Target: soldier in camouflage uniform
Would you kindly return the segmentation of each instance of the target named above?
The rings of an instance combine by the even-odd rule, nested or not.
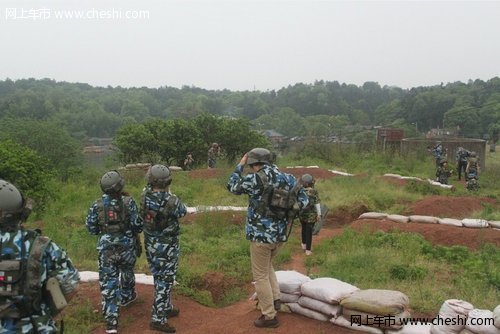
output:
[[[287,188],[296,198],[298,208],[304,208],[308,203],[308,199],[303,189],[296,187],[296,178],[292,175],[280,172],[278,168],[270,163],[271,155],[269,150],[262,148],[254,148],[242,157],[235,170],[230,177],[227,186],[228,190],[237,195],[246,194],[250,197],[246,220],[246,237],[251,243],[250,248],[252,271],[257,295],[262,314],[253,324],[257,327],[278,327],[279,323],[276,317],[280,304],[280,290],[272,263],[272,259],[276,256],[280,247],[288,238],[287,232],[288,216],[279,216],[270,210],[267,194],[268,189]],[[243,169],[247,163],[253,172],[242,177]],[[298,189],[294,194],[293,189]]]
[[[125,182],[121,175],[116,171],[109,171],[102,176],[100,183],[103,193],[102,197],[94,202],[90,208],[86,220],[86,226],[91,235],[100,235],[97,246],[99,257],[98,261],[99,269],[99,279],[102,298],[102,309],[107,328],[106,333],[117,333],[119,306],[126,306],[136,299],[134,267],[139,250],[137,243],[139,237],[138,233],[142,232],[143,226],[142,218],[138,214],[137,205],[133,198],[122,192]]]
[[[22,224],[28,218],[30,211],[29,206],[16,187],[4,180],[0,180],[0,236],[1,240],[0,279],[0,333],[56,333],[58,329],[53,318],[74,294],[80,278],[78,272],[73,266],[65,251],[48,238],[40,235],[40,231],[23,229]],[[54,294],[49,295],[44,293],[49,286],[56,287],[58,292],[62,292],[64,297],[54,298]]]
[[[178,218],[185,216],[187,211],[185,205],[173,194],[168,190],[172,180],[170,169],[163,165],[153,165],[147,174],[148,186],[143,190],[140,213],[144,221],[144,236],[147,259],[154,279],[155,291],[150,328],[156,330],[168,333],[175,333],[175,328],[167,323],[167,319],[179,315],[179,309],[172,306],[171,293],[173,284],[177,273],[179,253],[179,234],[180,230]]]
[[[217,158],[220,154],[220,148],[218,144],[217,143],[213,143],[209,149],[208,152],[208,168],[216,168],[216,162]]]
[[[437,181],[443,184],[447,185],[448,183],[448,178],[451,176],[452,172],[448,167],[448,163],[446,159],[442,159],[438,168],[437,167],[436,175]]]
[[[311,250],[312,242],[313,228],[315,223],[321,221],[321,211],[320,200],[319,195],[317,191],[314,187],[315,182],[313,176],[309,174],[305,174],[301,176],[300,181],[309,199],[309,203],[304,209],[300,211],[299,215],[299,219],[301,223],[302,230],[301,231],[302,248],[308,256],[312,254]]]

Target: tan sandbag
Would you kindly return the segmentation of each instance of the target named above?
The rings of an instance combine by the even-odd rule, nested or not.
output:
[[[386,213],[374,212],[366,212],[362,214],[361,214],[358,219],[383,219],[387,217],[387,215]]]
[[[419,223],[436,224],[438,223],[438,219],[437,217],[421,215],[410,215],[409,218],[411,223]]]
[[[302,284],[306,282],[311,280],[309,277],[294,270],[287,270],[285,271],[277,271],[275,272],[279,285],[280,291],[287,293],[300,295],[301,288]]]
[[[359,290],[358,288],[348,283],[332,278],[318,278],[307,282],[302,285],[301,290],[302,295],[331,304],[338,304],[340,300],[341,300],[355,291]]]
[[[488,221],[489,226],[492,226],[490,227],[495,228],[500,229],[500,221]]]
[[[361,290],[353,292],[352,294],[341,301],[340,304],[345,308],[362,311],[368,313],[386,316],[387,315],[396,315],[403,312],[409,308],[409,298],[401,292],[392,290],[368,289],[366,290]]]
[[[462,224],[462,221],[458,219],[446,218],[439,218],[438,221],[439,224],[453,226],[460,227],[464,226]]]
[[[468,313],[467,323],[465,328],[472,332],[476,334],[500,334],[500,329],[494,326],[493,321],[493,316],[494,316],[493,312],[489,310],[479,309],[474,309]]]
[[[357,310],[352,310],[348,308],[342,307],[342,316],[347,319],[355,319],[356,317],[361,319],[361,324],[373,326],[373,327],[383,329],[393,329],[397,330],[402,328],[404,323],[401,319],[410,318],[410,313],[407,311],[403,311],[402,313],[395,315],[386,316],[373,314]]]
[[[281,292],[281,296],[280,299],[282,303],[297,303],[300,297],[300,295],[294,294],[290,294],[283,292]]]
[[[486,220],[480,219],[474,219],[464,218],[466,219],[462,219],[462,225],[469,228],[484,228],[488,227],[488,223]]]
[[[339,305],[334,305],[321,301],[305,296],[301,296],[298,300],[298,304],[304,307],[321,313],[326,315],[330,317],[337,317],[340,313],[341,309]]]
[[[431,334],[457,334],[465,328],[467,316],[470,311],[474,309],[473,305],[465,301],[456,299],[449,299],[444,302],[440,308],[439,313],[440,321],[431,327]],[[447,322],[448,324],[444,323]]]
[[[495,325],[498,328],[500,328],[500,305],[499,305],[493,310],[493,314]]]
[[[355,331],[359,331],[365,333],[380,334],[384,334],[384,331],[380,329],[373,327],[362,325],[355,324],[355,323],[351,324],[351,322],[343,317],[344,316],[340,316],[336,318],[332,318],[330,321],[335,325],[350,329]]]
[[[389,330],[389,329],[385,331],[385,334],[430,334],[431,328],[431,324],[418,323],[416,324],[409,324],[405,325],[402,329],[398,330]]]
[[[303,307],[297,303],[289,303],[288,306],[292,312],[293,313],[295,313],[300,314],[313,319],[321,321],[329,321],[330,317],[319,312]]]
[[[408,216],[400,215],[396,214],[392,214],[385,217],[389,220],[399,223],[408,223],[410,220]]]

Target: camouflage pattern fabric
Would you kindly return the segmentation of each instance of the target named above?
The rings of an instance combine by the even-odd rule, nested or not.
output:
[[[155,216],[156,223],[166,227],[162,229],[153,228],[150,224],[145,225],[144,238],[147,258],[154,280],[155,292],[152,310],[151,321],[163,324],[167,322],[167,315],[173,308],[171,297],[172,286],[175,279],[178,267],[179,251],[179,231],[180,231],[178,218],[185,216],[187,212],[186,206],[174,195],[169,192],[163,191],[153,191],[148,186],[143,193],[143,199],[141,202],[141,214],[144,219],[152,219],[147,217],[148,212],[162,212]]]
[[[218,150],[212,147],[208,150],[208,167],[211,168],[215,168],[216,166],[216,161],[218,154]]]
[[[90,234],[96,235],[100,235],[96,248],[99,252],[99,257],[98,261],[99,269],[99,280],[102,298],[102,308],[103,314],[108,325],[117,325],[119,313],[119,307],[118,305],[121,300],[131,300],[135,291],[135,278],[133,270],[136,260],[136,250],[135,235],[143,231],[143,219],[139,216],[137,206],[134,200],[131,198],[125,201],[125,196],[121,196],[121,200],[129,204],[126,207],[127,213],[128,225],[125,232],[112,234],[104,233],[100,230],[100,218],[102,214],[100,211],[98,201],[95,201],[89,210],[86,220],[86,227]],[[104,194],[101,199],[103,203],[110,203],[110,205],[116,205],[117,198]]]
[[[305,187],[304,189],[309,199],[309,204],[304,209],[300,211],[299,216],[300,221],[306,223],[315,224],[317,220],[317,212],[314,204],[321,204],[320,200],[319,195],[316,189],[312,187]]]
[[[50,241],[44,250],[42,257],[42,267],[40,281],[40,285],[43,286],[49,277],[56,277],[64,294],[68,294],[75,290],[80,279],[78,271],[74,268],[72,263],[64,250],[51,241]],[[29,317],[24,317],[19,319],[7,318],[0,319],[0,333],[56,333],[57,329],[56,325],[51,315],[51,311],[49,305],[49,301],[42,297],[39,312]],[[2,259],[6,258],[18,260],[29,258],[29,252],[26,253],[22,259],[21,244],[23,239],[27,250],[31,248],[34,239],[27,237],[28,232],[19,230],[17,232],[1,234],[2,250]],[[15,301],[22,305],[25,296],[14,297]],[[10,307],[16,308],[15,304]]]
[[[436,172],[436,176],[439,183],[444,184],[448,184],[448,179],[450,175],[451,177],[451,171],[446,167],[439,166]]]
[[[263,200],[262,195],[264,188],[257,173],[251,173],[243,177],[241,174],[244,166],[238,165],[231,175],[226,188],[232,193],[238,195],[247,194],[249,198],[249,203],[246,220],[246,239],[253,241],[272,244],[287,241],[287,220],[262,216],[258,212]],[[264,165],[262,168],[267,177],[269,184],[274,187],[278,187],[281,183],[287,190],[291,190],[297,182],[295,177],[291,174],[283,173],[274,165]],[[306,206],[309,201],[305,191],[301,188],[297,194],[297,201],[300,209]]]

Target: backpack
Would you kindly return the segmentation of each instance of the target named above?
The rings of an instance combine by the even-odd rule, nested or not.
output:
[[[115,201],[111,201],[109,197],[104,202],[102,198],[97,201],[97,202],[100,232],[104,234],[125,233],[129,228],[128,210],[127,209],[132,197],[127,196],[123,196],[123,198],[121,197]],[[110,203],[114,202],[114,204]]]
[[[299,182],[296,183],[292,189],[286,189],[290,187],[289,184],[280,184],[276,186],[270,184],[267,176],[262,169],[257,172],[257,175],[262,183],[264,189],[262,195],[262,200],[257,209],[257,212],[264,216],[279,219],[288,219],[293,217],[297,210],[295,210],[297,203],[297,194],[300,187]]]
[[[51,241],[49,238],[42,236],[36,231],[28,231],[23,240],[30,240],[31,245],[28,256],[26,256],[25,242],[22,243],[21,253],[21,260],[4,259],[4,254],[0,260],[0,318],[23,318],[40,312],[40,307],[43,297],[42,290],[40,283],[43,272],[42,258],[46,248]],[[55,316],[62,308],[51,308],[51,313]],[[9,254],[8,258],[15,258],[17,254]],[[17,302],[22,295],[22,303]],[[16,305],[16,308],[11,308],[11,305]],[[13,249],[17,248],[12,242]]]
[[[148,189],[143,195],[142,201],[141,214],[143,216],[144,224],[144,228],[149,231],[164,231],[167,227],[171,227],[168,232],[176,232],[176,227],[173,223],[177,220],[171,216],[170,213],[175,210],[179,203],[179,198],[174,195],[164,196],[161,200],[157,211],[147,207],[146,202],[148,198],[153,202],[157,202],[157,198],[153,196],[153,192]]]

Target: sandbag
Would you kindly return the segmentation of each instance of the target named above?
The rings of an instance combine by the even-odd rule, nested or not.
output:
[[[280,299],[282,303],[295,303],[299,301],[300,295],[281,292],[281,296]]]
[[[293,313],[295,313],[300,314],[313,319],[321,321],[329,321],[330,317],[319,312],[303,307],[297,303],[289,303],[288,306],[292,312]]]
[[[465,328],[476,334],[500,334],[500,329],[494,326],[492,322],[493,322],[493,312],[489,310],[479,309],[474,309],[468,313],[468,317],[467,322]]]
[[[492,227],[493,228],[495,228],[500,229],[500,221],[488,221],[488,225]]]
[[[500,305],[499,305],[494,309],[493,314],[493,316],[496,328],[500,328]]]
[[[469,312],[474,309],[473,305],[465,301],[456,299],[451,299],[445,301],[442,305],[439,311],[439,316],[443,320],[438,324],[431,326],[431,334],[457,334],[465,328],[466,319]],[[448,326],[442,321],[447,321],[446,319],[452,319],[448,320]]]
[[[402,215],[394,214],[392,214],[385,217],[389,220],[399,223],[407,223],[410,221],[409,217]]]
[[[411,223],[419,223],[436,224],[438,223],[438,219],[437,217],[421,215],[410,215],[409,218]]]
[[[286,271],[277,271],[275,272],[279,285],[280,291],[287,293],[300,295],[301,285],[306,282],[311,280],[309,277],[298,272],[293,270],[288,270]]]
[[[460,227],[464,226],[462,224],[462,221],[458,219],[446,218],[439,218],[438,221],[439,224],[454,226]]]
[[[488,227],[488,223],[486,220],[480,219],[474,219],[464,218],[466,219],[462,219],[462,222],[463,226],[470,228],[484,228]]]
[[[353,310],[348,308],[342,307],[342,316],[347,319],[352,319],[357,317],[361,319],[361,324],[373,326],[373,327],[383,329],[400,329],[403,327],[403,323],[401,319],[405,318],[410,318],[410,313],[406,310],[401,313],[396,315],[387,316],[372,314],[357,310]]]
[[[401,175],[397,174],[389,173],[387,173],[382,176],[387,177],[391,177],[401,179],[402,177]]]
[[[386,213],[374,212],[366,212],[362,214],[361,214],[358,219],[383,219],[387,217],[387,215]]]
[[[463,329],[459,334],[476,334],[472,332],[467,329]]]
[[[303,284],[301,288],[302,295],[331,304],[338,304],[341,300],[355,291],[359,290],[358,288],[352,285],[336,279],[332,278],[316,278],[318,279],[311,280]]]
[[[351,322],[342,316],[340,316],[336,318],[332,318],[330,321],[335,325],[347,328],[352,330],[359,331],[364,333],[383,334],[384,334],[384,331],[380,329],[373,327],[363,325],[353,324],[351,326]]]
[[[337,317],[340,313],[341,309],[339,305],[334,305],[321,301],[305,296],[301,296],[298,300],[298,304],[304,307],[321,313],[326,315],[330,317]]]
[[[387,330],[386,329],[385,334],[430,334],[431,326],[431,324],[417,323],[419,324],[409,324],[405,325],[402,329],[398,330]]]
[[[409,305],[409,298],[401,292],[392,290],[368,289],[366,290],[362,290],[356,291],[341,301],[340,303],[344,308],[348,308],[352,310],[357,310],[378,315],[388,316],[389,315],[396,315],[401,313],[408,309]]]

